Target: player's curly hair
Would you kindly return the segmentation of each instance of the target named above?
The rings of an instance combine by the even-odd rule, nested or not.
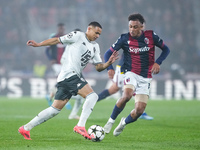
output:
[[[137,13],[129,15],[128,20],[129,22],[130,20],[134,21],[138,20],[141,24],[145,23],[145,19],[144,18],[141,14]]]
[[[95,21],[91,22],[90,22],[88,26],[98,27],[102,29],[102,26],[100,25],[101,24]]]

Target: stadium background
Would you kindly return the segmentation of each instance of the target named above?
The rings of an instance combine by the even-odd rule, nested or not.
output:
[[[160,74],[155,76],[151,89],[151,99],[177,99],[175,100],[183,99],[190,100],[195,99],[200,100],[200,30],[199,26],[200,22],[200,1],[196,0],[170,0],[166,1],[162,0],[83,0],[50,0],[46,1],[34,0],[11,0],[13,1],[0,0],[0,34],[1,32],[0,43],[0,95],[4,96],[13,97],[31,96],[32,97],[44,97],[52,87],[55,79],[48,60],[45,54],[44,47],[40,48],[34,48],[26,46],[26,40],[33,39],[39,42],[49,37],[52,32],[56,32],[56,27],[57,23],[62,22],[66,24],[66,33],[76,28],[81,28],[84,32],[89,22],[94,20],[100,22],[103,27],[103,33],[97,41],[100,45],[102,58],[104,53],[115,41],[121,34],[128,31],[128,23],[127,18],[129,14],[136,12],[142,13],[146,20],[146,29],[153,29],[165,42],[169,47],[171,52],[166,61],[162,64]],[[90,64],[84,71],[85,78],[92,84],[94,89],[97,93],[109,85],[106,71],[99,73]],[[39,67],[42,71],[34,71],[34,67]],[[156,50],[156,55],[160,55],[160,50]]]

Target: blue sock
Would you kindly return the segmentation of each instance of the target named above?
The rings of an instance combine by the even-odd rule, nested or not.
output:
[[[123,109],[124,108],[118,108],[115,104],[115,106],[111,115],[111,117],[114,121],[116,119],[119,114],[120,114]]]
[[[102,100],[103,99],[104,99],[109,96],[110,96],[110,94],[108,90],[109,89],[107,89],[103,90],[100,94],[98,94],[99,97],[97,102]]]
[[[129,117],[128,115],[126,119],[125,118],[125,123],[128,124],[133,122],[137,120],[138,119],[133,119],[129,113]]]

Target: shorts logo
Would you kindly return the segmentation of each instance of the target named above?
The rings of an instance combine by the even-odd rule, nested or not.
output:
[[[80,78],[81,80],[81,81],[85,82],[85,79],[84,78]]]
[[[77,88],[80,87],[81,83],[78,83],[77,86]]]
[[[126,82],[130,82],[130,78],[128,78],[127,77]]]

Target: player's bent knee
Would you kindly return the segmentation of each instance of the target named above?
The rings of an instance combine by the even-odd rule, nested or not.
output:
[[[123,98],[123,101],[127,102],[133,97],[130,95],[123,95],[122,100]]]
[[[138,116],[142,115],[145,109],[141,107],[136,107],[138,108],[135,108],[136,113]]]

